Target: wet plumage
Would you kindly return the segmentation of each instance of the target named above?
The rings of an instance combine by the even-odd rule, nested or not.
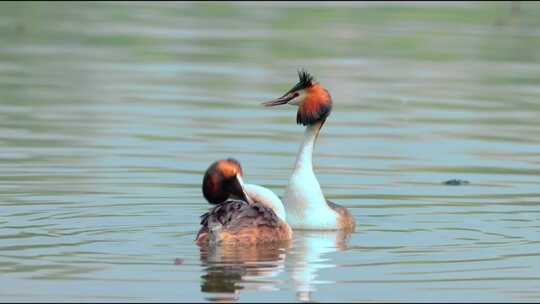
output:
[[[279,198],[269,190],[260,186],[244,184],[242,178],[243,172],[239,162],[233,159],[226,159],[217,161],[210,165],[205,174],[202,187],[203,194],[209,203],[217,205],[201,216],[201,227],[196,237],[195,242],[200,245],[210,244],[212,245],[224,243],[233,244],[255,244],[287,240],[291,238],[292,232],[285,220],[284,208]]]
[[[197,243],[220,243],[225,241],[229,242],[255,242],[278,241],[283,239],[288,233],[288,228],[284,222],[280,220],[274,212],[269,208],[257,202],[250,204],[244,201],[231,199],[223,203],[216,206],[206,213],[201,216],[201,228],[197,236]]]

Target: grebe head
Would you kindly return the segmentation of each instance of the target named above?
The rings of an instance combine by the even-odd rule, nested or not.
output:
[[[299,82],[292,88],[282,96],[276,99],[265,102],[262,104],[268,107],[286,104],[295,105],[299,107],[297,114],[297,124],[310,125],[320,121],[324,121],[331,111],[332,107],[332,99],[328,91],[321,85],[314,80],[313,76],[304,70],[298,70]]]
[[[219,204],[230,198],[235,198],[244,200],[251,203],[252,202],[246,193],[242,179],[243,173],[240,163],[236,159],[228,158],[230,159],[219,160],[210,165],[205,174],[203,180],[202,188],[203,194],[207,201],[212,204]]]

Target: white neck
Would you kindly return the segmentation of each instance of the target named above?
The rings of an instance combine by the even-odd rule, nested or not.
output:
[[[244,188],[247,194],[253,201],[258,202],[262,204],[267,207],[272,209],[280,219],[286,222],[286,214],[285,209],[282,202],[276,194],[270,190],[264,187],[258,185],[252,184],[245,184]]]
[[[297,156],[294,170],[290,178],[288,186],[285,192],[285,196],[284,201],[289,223],[292,228],[305,229],[337,229],[337,214],[329,207],[323,194],[319,183],[313,171],[312,156],[315,143],[323,123],[322,121],[306,127],[304,139]]]
[[[313,172],[312,157],[315,143],[323,123],[319,122],[317,123],[306,127],[304,135],[304,139],[300,147],[300,149],[297,155],[295,166],[295,171],[305,168]]]

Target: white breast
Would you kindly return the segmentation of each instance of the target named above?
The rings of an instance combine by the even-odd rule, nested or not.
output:
[[[334,230],[338,229],[338,214],[332,209],[328,205],[313,170],[312,157],[315,142],[323,121],[307,126],[304,135],[304,140],[298,152],[294,170],[289,181],[285,194],[284,201],[289,225],[294,229],[321,230]]]
[[[289,225],[294,229],[301,229],[318,230],[316,229],[329,230],[338,229],[338,214],[328,206],[319,184],[312,170],[295,170],[290,179],[288,187],[286,191],[284,200],[288,218]]]
[[[282,202],[276,194],[270,190],[264,187],[258,185],[252,184],[245,184],[244,186],[247,194],[251,197],[250,198],[274,210],[274,211],[279,218],[286,222],[286,215],[285,208],[282,203]]]

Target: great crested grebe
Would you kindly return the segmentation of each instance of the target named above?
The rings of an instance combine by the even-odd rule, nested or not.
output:
[[[201,216],[201,227],[194,242],[200,245],[209,244],[252,244],[290,240],[292,236],[292,231],[286,220],[285,209],[280,199],[269,189],[254,184],[244,184],[242,179],[243,173],[240,163],[233,159],[219,160],[210,165],[204,176],[202,187],[203,195],[210,204],[218,205]]]
[[[319,230],[335,230],[339,229],[354,230],[355,226],[355,221],[352,215],[346,208],[325,199],[318,181],[313,171],[312,156],[315,143],[321,129],[332,108],[332,99],[329,93],[323,86],[316,82],[312,76],[302,69],[298,72],[299,82],[282,96],[276,99],[262,103],[268,107],[286,104],[298,106],[297,117],[297,123],[306,126],[304,139],[297,155],[294,171],[291,176],[284,197],[284,202],[289,225],[294,229]]]

